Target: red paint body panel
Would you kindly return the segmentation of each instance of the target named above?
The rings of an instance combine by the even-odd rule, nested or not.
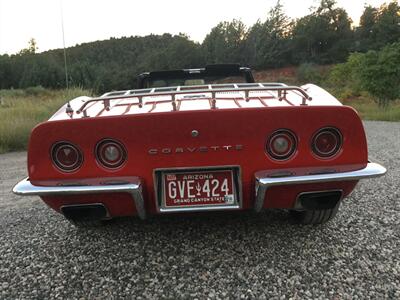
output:
[[[338,171],[356,170],[365,167],[368,161],[366,138],[360,118],[352,108],[344,106],[291,106],[285,107],[250,108],[195,111],[186,111],[78,119],[63,121],[51,121],[40,124],[33,130],[30,141],[28,156],[28,170],[30,179],[33,184],[41,185],[45,181],[77,180],[90,178],[107,177],[136,176],[142,178],[146,210],[152,213],[156,213],[153,173],[155,169],[168,168],[219,166],[240,166],[244,209],[253,208],[254,196],[254,173],[261,170],[269,170],[274,171],[296,169],[296,175],[307,174],[311,171],[331,169]],[[342,189],[346,195],[351,192],[357,182],[338,182],[321,184],[271,188],[267,193],[264,206],[270,208],[292,208],[298,193],[313,190]],[[114,216],[135,214],[133,203],[127,195],[107,195],[97,196],[44,197],[47,204],[57,210],[61,204],[80,202],[78,203],[104,202]],[[84,156],[83,166],[77,171],[69,174],[60,172],[50,161],[50,148],[56,141],[69,141],[80,147]],[[128,162],[118,171],[111,171],[101,167],[96,161],[94,151],[97,142],[105,138],[117,139],[125,145],[128,153]],[[265,153],[265,144],[269,135],[276,130],[283,128],[289,129],[298,136],[298,149],[293,157],[283,162],[274,161]],[[311,151],[310,145],[313,134],[321,128],[331,126],[338,128],[343,136],[343,147],[339,154],[328,160],[315,157]],[[199,135],[195,137],[190,136],[193,129],[199,131]],[[171,149],[172,153],[163,154],[161,149]],[[175,153],[175,148],[183,148],[184,153]],[[157,154],[149,154],[149,149],[157,149]],[[222,146],[232,146],[228,150]],[[210,148],[216,145],[220,148]]]

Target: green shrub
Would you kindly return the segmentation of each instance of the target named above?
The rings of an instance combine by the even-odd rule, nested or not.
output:
[[[313,83],[318,84],[321,82],[322,78],[321,74],[316,65],[312,63],[302,63],[298,68],[296,73],[298,80],[302,83]]]
[[[362,88],[370,93],[381,107],[386,107],[390,101],[393,101],[400,98],[400,42],[385,46],[379,51],[369,51],[362,56],[360,67],[357,71]]]
[[[390,101],[394,101],[400,97],[400,43],[394,43],[383,48],[379,51],[369,51],[364,54],[358,53],[354,53],[350,55],[346,63],[336,65],[332,70],[329,77],[330,86],[337,90],[337,94],[342,94],[346,91],[346,93],[358,94],[362,91],[368,92],[371,96],[378,103],[380,107],[386,107]]]
[[[39,85],[40,86],[29,87],[25,89],[24,90],[25,95],[30,96],[48,95],[49,91],[43,87]]]

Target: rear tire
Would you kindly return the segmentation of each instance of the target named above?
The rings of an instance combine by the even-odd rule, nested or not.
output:
[[[329,209],[315,210],[290,210],[291,215],[298,224],[313,225],[318,224],[322,224],[327,222],[335,217],[339,209],[340,204],[340,200],[334,208]]]

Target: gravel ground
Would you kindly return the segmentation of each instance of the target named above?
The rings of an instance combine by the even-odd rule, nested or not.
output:
[[[400,123],[366,122],[371,160],[380,162],[390,169],[384,178],[363,181],[348,200],[344,202],[336,219],[322,226],[298,226],[291,223],[287,213],[283,211],[271,211],[260,214],[216,214],[196,216],[157,217],[145,222],[134,219],[121,219],[99,229],[77,230],[60,216],[49,209],[38,198],[20,198],[9,193],[13,184],[25,175],[25,152],[0,155],[0,299],[14,299],[81,298],[85,299],[142,298],[175,298],[294,299],[314,298],[327,299],[400,299],[400,203],[399,199]]]

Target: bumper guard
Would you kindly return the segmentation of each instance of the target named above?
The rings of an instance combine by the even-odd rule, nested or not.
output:
[[[269,171],[260,171],[255,174],[256,182],[256,198],[254,208],[256,212],[260,212],[264,205],[264,201],[266,192],[270,187],[275,186],[289,185],[298,184],[317,183],[339,181],[347,181],[378,177],[384,175],[387,170],[382,166],[376,163],[369,162],[365,168],[359,170],[346,172],[323,174],[279,177],[268,177]]]
[[[99,185],[77,186],[36,186],[31,183],[28,178],[26,178],[13,187],[13,193],[22,196],[46,196],[63,195],[61,196],[70,195],[88,194],[105,193],[127,193],[131,195],[135,204],[138,215],[141,219],[145,219],[146,215],[140,179],[137,178],[128,183],[124,184]]]

